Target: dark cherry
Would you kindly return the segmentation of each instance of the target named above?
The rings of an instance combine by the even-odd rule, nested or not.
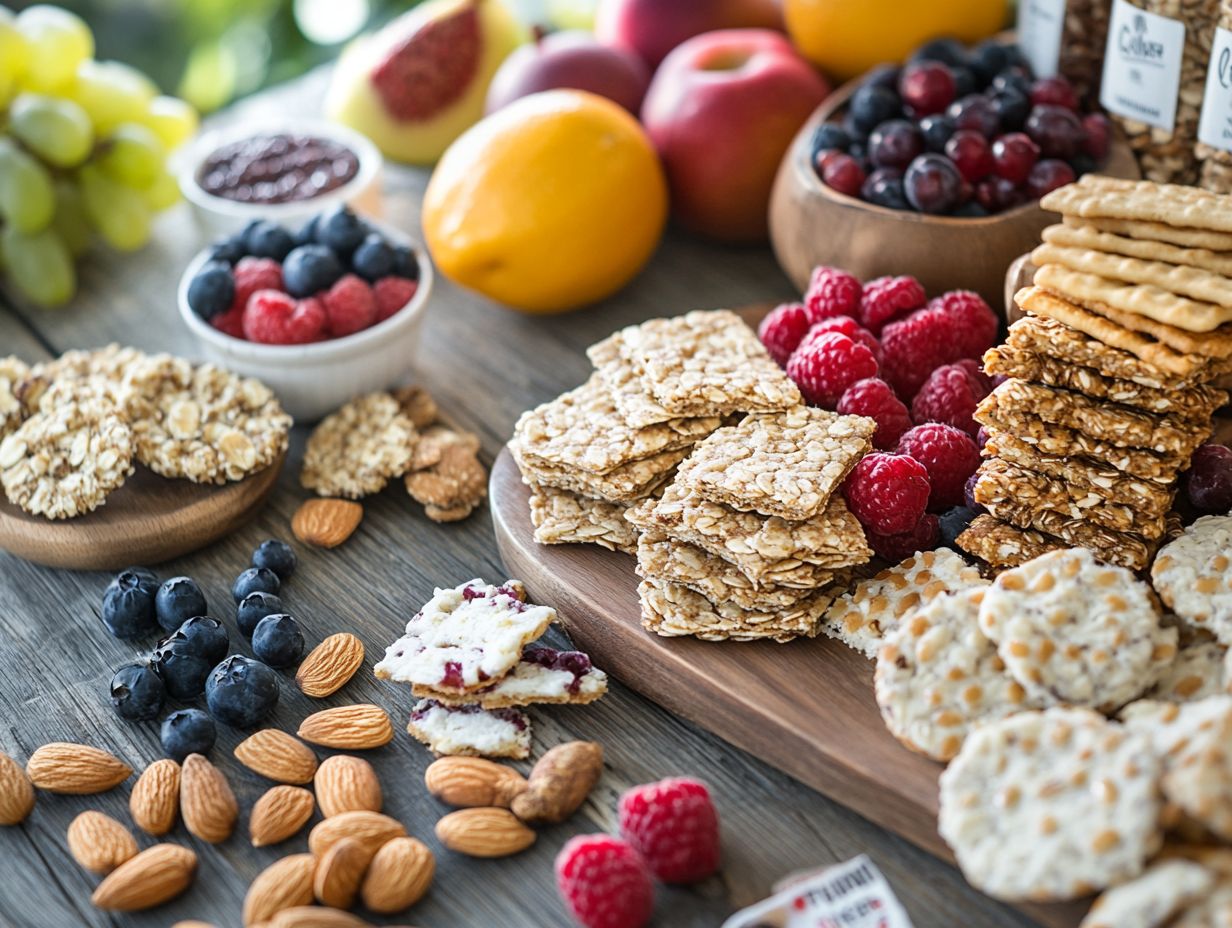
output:
[[[903,118],[880,123],[869,136],[869,156],[874,166],[904,169],[913,159],[924,151],[924,140],[920,132],[914,124]]]
[[[906,198],[903,185],[903,171],[893,168],[877,168],[868,175],[861,189],[861,199],[889,209],[908,210],[912,208]]]
[[[1070,159],[1080,151],[1085,139],[1085,132],[1082,123],[1073,111],[1053,104],[1041,104],[1033,108],[1025,125],[1025,132],[1039,145],[1042,155],[1046,158]]]
[[[1104,113],[1091,113],[1082,118],[1082,126],[1086,133],[1083,145],[1083,151],[1098,163],[1102,162],[1107,156],[1110,144],[1112,129],[1112,123]]]
[[[825,169],[835,158],[846,155],[846,152],[836,149],[824,149],[816,152],[813,157],[813,166],[815,171],[819,177],[823,177]]]
[[[1000,119],[989,98],[980,94],[970,94],[951,103],[946,113],[954,122],[957,129],[966,129],[976,131],[991,139],[996,133],[1000,123]]]
[[[935,61],[924,61],[910,64],[903,69],[899,81],[899,95],[917,118],[944,111],[956,97],[956,83],[953,74],[946,65]]]
[[[839,192],[854,197],[858,196],[862,185],[865,179],[865,173],[858,161],[849,155],[841,154],[831,160],[825,167],[822,178],[826,185]]]
[[[995,140],[991,149],[994,162],[993,171],[1000,177],[1010,181],[1012,185],[1018,186],[1024,183],[1040,156],[1040,147],[1024,133],[1009,133]]]
[[[909,203],[920,212],[935,214],[943,214],[951,211],[961,203],[963,179],[954,163],[942,155],[929,153],[917,157],[909,166],[904,177],[904,190]]]
[[[1047,104],[1058,105],[1075,112],[1079,111],[1079,101],[1077,93],[1065,77],[1055,76],[1036,80],[1031,86],[1030,100],[1033,105]]]
[[[1033,199],[1038,199],[1054,189],[1073,182],[1077,178],[1074,170],[1067,162],[1057,159],[1045,159],[1040,161],[1032,168],[1025,185],[1025,189],[1028,196]]]
[[[988,175],[993,170],[994,160],[988,141],[981,133],[967,129],[961,129],[954,134],[946,144],[945,153],[953,162],[966,180],[973,183]]]
[[[1023,196],[1020,190],[1014,183],[1003,177],[993,176],[982,180],[975,186],[975,200],[987,213],[992,214],[999,213],[1018,205],[1023,201]]]

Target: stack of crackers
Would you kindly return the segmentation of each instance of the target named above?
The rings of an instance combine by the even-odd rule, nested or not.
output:
[[[984,355],[985,370],[1008,378],[981,403],[975,415],[989,435],[973,496],[988,509],[959,539],[960,546],[997,568],[1013,567],[1047,551],[1070,546],[1088,547],[1107,562],[1144,570],[1167,531],[1178,475],[1185,470],[1194,451],[1213,434],[1212,415],[1229,397],[1213,384],[1232,370],[1232,198],[1192,188],[1087,176],[1044,197],[1042,206],[1062,213],[1063,223],[1047,228],[1031,259],[1038,267],[1033,286],[1021,290],[1014,300],[1028,315],[1011,326],[1007,342]]]

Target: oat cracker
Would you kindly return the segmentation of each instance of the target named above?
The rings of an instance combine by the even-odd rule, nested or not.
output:
[[[541,544],[592,543],[611,550],[632,554],[637,550],[638,530],[624,518],[628,505],[587,498],[558,488],[539,485],[531,482],[530,510],[531,520],[535,528],[534,540]]]
[[[1186,528],[1180,537],[1161,548],[1151,571],[1152,582],[1163,600],[1182,621],[1194,628],[1210,632],[1225,646],[1232,645],[1232,516],[1204,516]]]
[[[824,591],[816,593],[792,607],[767,610],[745,610],[731,602],[715,603],[693,590],[666,581],[644,580],[637,587],[642,611],[642,625],[646,630],[665,637],[691,636],[708,641],[732,640],[739,641],[770,639],[782,643],[797,637],[813,637],[816,633],[818,620],[832,600],[832,595]]]
[[[628,425],[635,428],[647,427],[670,421],[680,417],[666,410],[648,391],[639,372],[632,362],[623,357],[623,336],[617,332],[587,349],[587,353],[611,395],[618,411]]]
[[[458,521],[468,516],[487,494],[487,471],[474,453],[462,444],[452,444],[442,450],[441,458],[428,469],[406,474],[404,484],[409,495],[424,506],[428,516],[438,522]]]
[[[1153,863],[1139,876],[1106,890],[1095,901],[1078,928],[1161,928],[1188,906],[1209,896],[1216,884],[1215,875],[1200,863],[1184,860],[1166,860]]]
[[[1019,528],[987,514],[981,514],[975,518],[964,532],[957,537],[956,543],[961,549],[998,569],[1016,567],[1046,553],[1068,547],[1063,540],[1052,538],[1035,530]]]
[[[398,401],[386,393],[372,393],[352,400],[320,422],[309,437],[305,451],[300,480],[302,486],[321,495],[357,499],[381,491],[391,479],[406,471],[410,465],[416,433],[410,421],[402,412]]]
[[[676,467],[689,453],[688,449],[668,451],[640,460],[633,461],[602,475],[595,475],[565,467],[551,466],[524,456],[520,443],[512,441],[507,445],[526,482],[542,484],[596,499],[617,503],[631,503],[648,497],[670,477]]]

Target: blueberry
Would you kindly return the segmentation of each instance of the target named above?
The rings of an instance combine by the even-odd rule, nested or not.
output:
[[[419,280],[420,272],[418,259],[412,247],[398,245],[394,247],[396,260],[395,275],[410,280]]]
[[[814,157],[817,152],[829,149],[833,149],[846,152],[852,141],[845,130],[839,125],[835,123],[823,123],[814,131],[810,144],[810,152]]]
[[[207,614],[207,605],[205,597],[197,583],[189,577],[181,576],[166,580],[159,589],[155,597],[155,610],[158,623],[165,631],[175,631],[190,617]]]
[[[1010,65],[1010,58],[1006,46],[994,39],[989,39],[976,46],[970,54],[968,64],[975,74],[981,86],[987,86],[997,74]]]
[[[1031,82],[1022,69],[1009,67],[996,75],[991,82],[992,90],[998,90],[1012,88],[1029,97]]]
[[[849,113],[859,136],[866,136],[877,124],[901,115],[902,103],[898,94],[887,88],[876,85],[863,85],[856,90],[851,99]]]
[[[250,728],[258,724],[274,710],[279,698],[279,685],[277,675],[267,665],[240,655],[232,655],[219,664],[209,675],[205,685],[208,708],[216,720],[237,728]]]
[[[254,567],[269,569],[278,575],[279,579],[285,581],[293,574],[297,565],[297,558],[293,549],[287,543],[272,539],[261,543],[254,551],[252,557],[252,563]]]
[[[193,643],[173,634],[160,641],[150,656],[151,663],[162,679],[168,694],[176,699],[187,700],[195,698],[201,694],[213,663],[193,652]]]
[[[155,596],[158,589],[158,579],[145,568],[131,567],[116,575],[105,590],[102,605],[102,619],[112,635],[121,638],[137,638],[157,631],[158,627],[155,611]]]
[[[397,257],[393,249],[380,234],[374,232],[367,235],[352,255],[352,267],[356,274],[370,282],[374,282],[382,277],[389,276],[395,272],[397,265]]]
[[[230,307],[235,295],[234,279],[230,265],[220,260],[210,260],[205,263],[190,281],[187,293],[187,301],[193,312],[203,319],[209,320],[224,312]]]
[[[978,87],[978,83],[974,73],[970,68],[963,66],[958,66],[950,68],[955,80],[956,96],[960,97],[968,95],[977,91]]]
[[[913,62],[929,60],[941,62],[951,68],[964,67],[969,64],[969,56],[966,47],[959,41],[952,37],[942,37],[927,42],[917,48],[911,55],[909,60]]]
[[[174,640],[178,642],[178,646],[184,653],[199,657],[213,666],[223,659],[228,653],[230,641],[227,630],[218,619],[208,616],[196,616],[189,619],[177,630],[163,641]]]
[[[258,257],[270,258],[280,262],[285,259],[294,246],[294,241],[287,230],[273,222],[261,221],[246,231],[245,238],[245,246],[248,254]]]
[[[315,232],[315,242],[332,248],[339,258],[347,260],[360,245],[369,231],[367,225],[346,206],[342,205],[327,213],[322,214],[318,219]]]
[[[277,594],[280,588],[280,579],[271,569],[254,567],[246,569],[237,576],[232,587],[232,594],[236,602],[240,602],[251,593],[258,592]]]
[[[237,624],[242,634],[247,638],[251,638],[258,623],[266,616],[284,612],[283,604],[278,596],[264,592],[253,592],[246,596],[237,606]]]
[[[217,240],[210,247],[209,255],[211,262],[220,261],[232,266],[246,255],[243,232],[235,235]]]
[[[165,703],[166,693],[164,684],[157,672],[145,663],[133,663],[120,668],[113,676],[110,686],[110,693],[112,705],[119,716],[130,721],[142,721],[157,718]]]
[[[953,211],[951,215],[958,217],[969,218],[977,218],[987,216],[988,212],[979,203],[974,200],[969,200]]]
[[[964,506],[956,506],[940,516],[940,542],[941,546],[957,550],[956,540],[958,536],[964,532],[971,522],[979,513],[975,509]]]
[[[297,664],[303,655],[305,640],[297,622],[290,614],[274,614],[266,617],[259,622],[252,637],[253,653],[272,668],[284,668]]]
[[[911,208],[906,199],[903,186],[903,172],[896,169],[883,167],[875,170],[867,176],[861,190],[861,196],[864,200],[889,209],[907,210]]]
[[[895,65],[883,64],[868,71],[860,82],[866,86],[878,86],[896,92],[901,72],[901,68]]]
[[[295,232],[293,237],[296,245],[300,246],[312,243],[315,241],[317,227],[319,216],[314,216],[306,222]]]
[[[953,119],[943,114],[934,114],[925,117],[920,121],[918,127],[924,138],[925,148],[928,152],[943,153],[946,143],[956,130],[956,126]]]
[[[216,742],[216,727],[212,718],[204,711],[194,708],[173,711],[162,722],[160,737],[163,750],[167,756],[181,763],[191,754],[207,755]]]
[[[343,268],[332,250],[324,245],[306,244],[294,248],[287,256],[283,265],[283,279],[287,292],[296,297],[307,297],[328,289],[343,275]]]
[[[999,120],[999,131],[1003,133],[1021,130],[1030,112],[1031,106],[1028,96],[1017,88],[1008,86],[993,91],[989,96],[994,111],[997,115]]]

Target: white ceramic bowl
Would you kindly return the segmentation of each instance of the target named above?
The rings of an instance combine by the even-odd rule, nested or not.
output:
[[[412,364],[433,282],[433,270],[427,251],[410,240],[404,233],[368,221],[390,241],[412,247],[419,265],[419,285],[410,302],[391,317],[367,329],[341,338],[304,345],[272,345],[243,341],[219,331],[197,316],[188,305],[187,292],[191,279],[210,254],[208,248],[196,254],[180,279],[177,298],[181,318],[198,340],[205,358],[233,372],[258,378],[274,390],[286,410],[300,423],[315,422],[358,395],[387,389],[403,383]]]
[[[233,233],[254,219],[266,219],[294,228],[314,215],[340,203],[351,204],[358,212],[380,216],[380,176],[383,160],[379,151],[365,136],[341,125],[320,120],[301,120],[256,123],[245,122],[227,129],[208,132],[199,137],[185,154],[177,156],[179,184],[184,197],[192,206],[196,221],[206,239],[211,240]],[[310,199],[271,204],[238,202],[208,193],[198,184],[197,175],[204,160],[220,147],[252,137],[281,133],[305,135],[333,140],[349,148],[359,158],[357,175],[342,186]]]

